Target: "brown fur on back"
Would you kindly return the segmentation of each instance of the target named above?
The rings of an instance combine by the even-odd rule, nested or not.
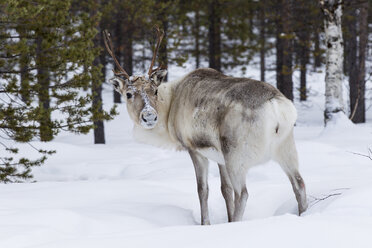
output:
[[[269,84],[255,80],[246,78],[236,78],[227,76],[215,70],[207,68],[209,69],[199,69],[194,71],[189,74],[180,82],[178,84],[175,90],[175,96],[181,95],[187,92],[189,101],[193,101],[195,107],[202,107],[205,105],[217,104],[218,105],[222,104],[226,106],[233,102],[240,102],[245,108],[254,109],[259,108],[264,103],[277,96],[282,95],[277,89]]]
[[[226,119],[226,115],[239,105],[243,106],[239,116],[241,123],[255,123],[257,116],[256,111],[265,103],[271,99],[282,95],[278,90],[269,84],[251,79],[243,78],[235,78],[227,76],[213,69],[199,69],[190,73],[175,85],[169,119],[170,128],[171,132],[185,148],[197,148],[213,147],[220,149],[221,136],[233,131],[228,128],[220,129],[231,121]],[[190,130],[189,134],[183,130]]]

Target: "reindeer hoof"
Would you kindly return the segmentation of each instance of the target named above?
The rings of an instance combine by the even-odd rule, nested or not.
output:
[[[207,221],[202,221],[201,225],[210,225],[210,221],[209,220]]]
[[[301,216],[301,214],[307,210],[308,206],[308,205],[306,202],[305,204],[298,207],[299,211],[299,216]]]

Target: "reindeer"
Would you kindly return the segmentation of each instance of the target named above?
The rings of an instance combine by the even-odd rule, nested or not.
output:
[[[208,159],[215,161],[219,167],[222,194],[225,200],[229,222],[242,220],[248,196],[246,185],[246,176],[248,169],[272,159],[279,163],[291,182],[298,205],[298,211],[299,215],[307,209],[305,185],[298,169],[298,159],[293,134],[293,129],[297,116],[296,110],[292,102],[285,97],[279,90],[267,83],[246,78],[231,77],[209,68],[195,70],[177,81],[168,83],[162,83],[167,73],[166,69],[160,67],[153,69],[157,52],[164,34],[157,26],[158,37],[151,64],[147,76],[129,76],[119,63],[115,57],[109,33],[104,33],[106,47],[113,59],[119,71],[114,71],[114,76],[110,81],[114,88],[126,98],[127,111],[134,124],[134,136],[137,140],[157,146],[171,148],[188,152],[194,165],[201,211],[201,225],[210,224],[208,209]]]

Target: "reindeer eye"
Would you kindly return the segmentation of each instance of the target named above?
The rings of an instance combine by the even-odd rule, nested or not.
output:
[[[158,90],[155,91],[155,96],[159,95],[158,94]]]
[[[131,93],[126,93],[127,99],[129,99],[133,96],[132,95]]]

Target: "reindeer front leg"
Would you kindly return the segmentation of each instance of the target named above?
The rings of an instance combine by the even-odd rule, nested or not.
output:
[[[208,159],[196,152],[189,150],[189,153],[191,158],[194,165],[196,176],[197,184],[197,188],[199,197],[201,212],[201,224],[204,225],[210,225],[209,215],[208,208],[208,190],[209,192],[208,185]]]

